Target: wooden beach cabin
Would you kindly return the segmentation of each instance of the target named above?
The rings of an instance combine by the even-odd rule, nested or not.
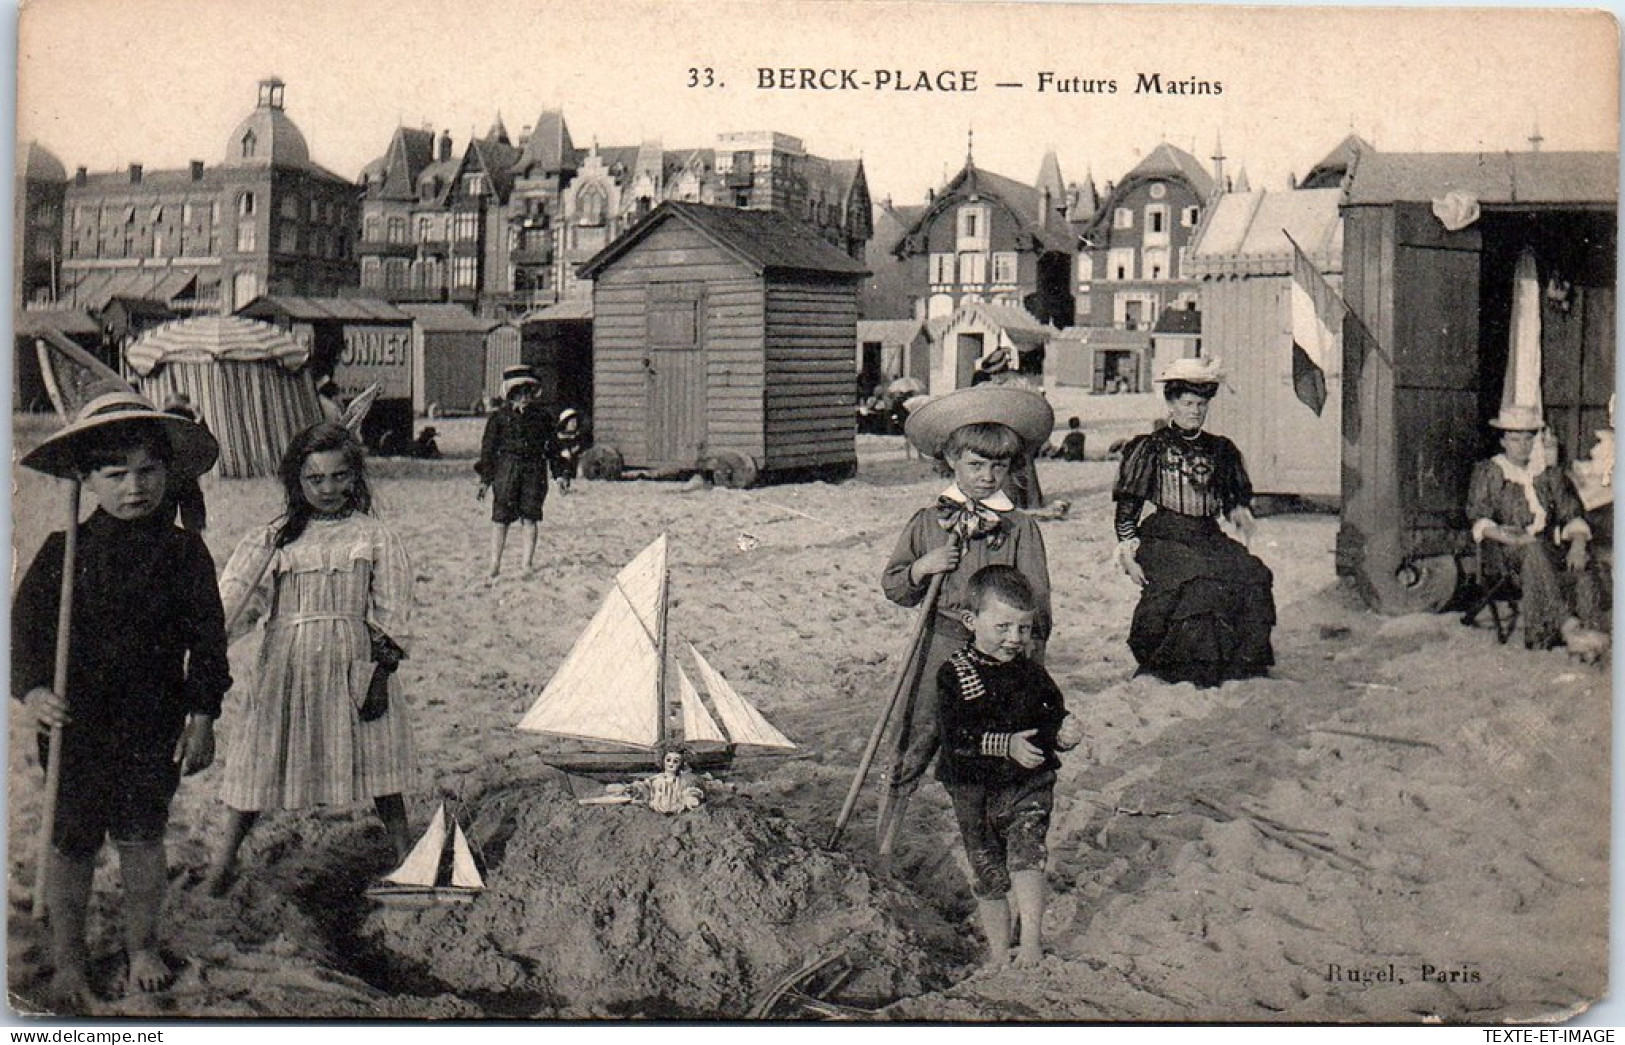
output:
[[[238,310],[238,315],[265,321],[283,329],[310,352],[310,371],[318,387],[329,378],[338,385],[340,398],[347,401],[375,383],[380,385],[379,396],[368,413],[362,431],[363,440],[374,450],[392,453],[409,445],[413,437],[414,391],[414,319],[391,302],[373,298],[265,295]]]
[[[476,412],[486,393],[486,336],[498,323],[494,320],[478,318],[463,305],[454,303],[402,304],[397,307],[412,319],[413,356],[412,400],[414,412],[419,416]]]
[[[748,485],[760,476],[796,474],[851,475],[856,471],[853,353],[857,330],[857,289],[867,270],[802,224],[776,213],[666,201],[583,266],[580,275],[593,280],[593,419],[596,447],[583,472],[606,477],[627,468],[661,471],[705,470],[724,485]]]
[[[1592,431],[1605,426],[1608,397],[1614,388],[1617,155],[1610,153],[1527,152],[1442,154],[1372,153],[1358,157],[1344,192],[1344,296],[1358,322],[1344,322],[1342,423],[1342,518],[1337,544],[1337,570],[1353,577],[1371,605],[1390,613],[1441,607],[1455,592],[1459,557],[1470,545],[1463,508],[1471,467],[1494,449],[1486,423],[1499,405],[1508,352],[1515,264],[1525,248],[1535,252],[1541,292],[1542,395],[1546,420],[1567,460],[1587,450]]]
[[[521,361],[532,369],[541,383],[542,403],[555,415],[567,407],[581,408],[593,402],[593,311],[591,298],[566,299],[525,314],[518,322],[521,337]]]
[[[1325,373],[1327,399],[1319,415],[1295,396],[1292,377],[1292,240],[1334,288],[1339,287],[1344,262],[1340,188],[1289,191],[1261,191],[1223,194],[1210,208],[1186,256],[1186,272],[1200,281],[1203,354],[1223,360],[1228,392],[1214,399],[1208,423],[1238,444],[1257,492],[1310,497],[1336,503],[1341,491],[1341,360],[1332,360]]]

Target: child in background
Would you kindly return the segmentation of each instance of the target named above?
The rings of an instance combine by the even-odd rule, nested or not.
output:
[[[1007,566],[987,566],[970,578],[964,622],[973,639],[938,668],[937,689],[942,748],[936,774],[950,794],[973,879],[973,891],[990,950],[989,966],[1000,966],[1010,958],[1012,912],[1020,924],[1016,964],[1031,965],[1040,960],[1047,834],[1059,761],[1056,752],[1074,747],[1082,737],[1077,720],[1067,714],[1061,692],[1044,668],[1028,658],[1039,606],[1032,587],[1017,569]]]
[[[924,455],[941,458],[951,469],[955,481],[930,505],[919,510],[906,524],[882,575],[885,597],[902,606],[920,605],[935,574],[945,574],[938,599],[924,637],[923,664],[914,695],[893,731],[894,760],[884,784],[879,830],[881,855],[889,855],[897,827],[938,746],[936,683],[938,667],[972,637],[964,624],[970,576],[986,565],[1014,566],[1032,585],[1037,606],[1033,632],[1039,659],[1050,630],[1050,584],[1043,540],[1036,521],[1014,508],[1003,488],[1013,462],[1047,439],[1053,427],[1053,411],[1043,398],[1020,388],[987,384],[929,401],[911,413],[905,435]]]
[[[585,434],[580,413],[575,408],[566,408],[560,413],[555,432],[555,452],[551,462],[552,475],[559,488],[561,494],[568,494],[578,469],[580,455],[584,447]]]
[[[182,528],[201,534],[207,526],[207,515],[206,502],[197,477],[187,477],[171,475],[170,499],[173,506],[172,511],[178,512],[178,523]],[[163,405],[163,412],[197,423],[207,430],[199,419],[189,396],[185,393],[175,393],[167,397]]]
[[[48,1000],[55,1013],[85,1013],[92,1000],[86,931],[95,860],[105,837],[111,836],[119,854],[128,991],[154,991],[167,986],[173,977],[158,948],[158,925],[168,877],[164,833],[179,778],[206,769],[214,759],[213,723],[231,683],[221,602],[209,553],[200,535],[175,527],[171,482],[195,478],[213,466],[219,447],[203,427],[177,416],[162,414],[134,392],[111,392],[89,401],[74,422],[22,458],[24,466],[81,482],[98,507],[78,528],[66,694],[54,692],[54,664],[66,535],[51,534],[18,587],[12,618],[12,691],[41,726],[62,729],[61,767],[47,870],[47,896],[54,969]],[[40,730],[40,758],[46,762],[47,734]]]
[[[1073,461],[1085,461],[1085,449],[1086,439],[1085,435],[1081,430],[1081,419],[1073,415],[1068,422],[1068,431],[1060,446],[1058,455],[1062,460]]]
[[[227,758],[221,796],[229,811],[223,838],[212,857],[205,885],[216,896],[228,889],[240,846],[263,811],[320,805],[347,805],[371,799],[400,862],[412,846],[403,795],[414,771],[410,723],[395,671],[405,656],[403,631],[412,601],[414,570],[396,535],[372,515],[363,447],[344,426],[322,422],[295,435],[279,466],[288,508],[280,519],[249,533],[238,546],[222,576],[221,590],[229,606],[244,606],[231,631],[240,638],[264,615],[265,627],[253,686]]]
[[[481,455],[475,467],[482,483],[480,497],[488,486],[492,492],[492,518],[494,525],[491,543],[489,577],[498,577],[510,524],[519,520],[525,532],[524,569],[533,570],[539,523],[547,493],[549,460],[554,456],[554,423],[547,410],[535,399],[541,385],[527,366],[518,366],[504,370],[502,386],[504,403],[489,417],[482,438]]]

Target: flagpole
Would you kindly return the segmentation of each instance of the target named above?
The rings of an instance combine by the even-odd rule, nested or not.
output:
[[[1394,362],[1360,317],[1337,290],[1324,280],[1308,255],[1284,227],[1282,233],[1298,257],[1319,277],[1342,310],[1344,317],[1350,317],[1354,319],[1361,343],[1369,345],[1392,373],[1397,369]]]
[[[80,482],[69,479],[68,512],[63,555],[53,677],[53,691],[65,704],[68,682],[68,661],[77,548],[77,528],[80,505]],[[38,857],[34,887],[32,915],[37,919],[46,914],[51,847],[55,813],[60,786],[63,734],[63,726],[53,724],[50,728],[46,772],[46,788],[39,834]]]

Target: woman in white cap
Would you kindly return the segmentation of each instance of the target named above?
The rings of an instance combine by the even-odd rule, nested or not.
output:
[[[1264,675],[1274,662],[1270,636],[1276,618],[1269,567],[1220,529],[1219,518],[1228,519],[1248,541],[1253,533],[1252,489],[1239,449],[1227,438],[1203,431],[1208,408],[1223,376],[1217,359],[1179,359],[1158,376],[1170,412],[1168,425],[1128,442],[1114,489],[1117,562],[1143,590],[1132,620],[1129,643],[1142,672],[1173,682],[1191,681],[1200,686],[1215,686],[1226,680]],[[1149,502],[1156,510],[1142,520],[1143,509]]]
[[[1545,423],[1537,407],[1505,404],[1489,426],[1498,430],[1503,452],[1477,464],[1470,479],[1466,511],[1490,576],[1516,575],[1520,590],[1519,610],[1527,648],[1546,649],[1565,642],[1576,655],[1591,658],[1607,647],[1607,636],[1589,627],[1580,617],[1596,619],[1598,596],[1587,569],[1592,534],[1578,496],[1566,472],[1550,464],[1536,442]]]
[[[541,519],[548,486],[548,463],[555,451],[555,425],[547,410],[535,398],[541,386],[529,367],[517,366],[504,369],[502,385],[503,403],[488,419],[483,435],[480,457],[475,467],[482,483],[481,494],[491,487],[493,529],[490,554],[490,578],[499,576],[509,525],[518,520],[525,530],[524,569],[533,569],[537,538],[537,525]]]

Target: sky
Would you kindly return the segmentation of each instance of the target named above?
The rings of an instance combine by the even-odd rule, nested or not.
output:
[[[873,198],[915,203],[960,168],[970,148],[978,167],[1031,183],[1049,147],[1069,182],[1090,174],[1102,190],[1164,139],[1208,164],[1221,140],[1229,175],[1245,168],[1253,188],[1284,188],[1353,130],[1384,151],[1522,150],[1537,123],[1547,150],[1616,150],[1618,134],[1617,27],[1609,15],[1552,10],[1110,7],[1058,3],[738,2],[439,0],[30,0],[20,14],[17,141],[39,140],[69,169],[183,168],[190,159],[219,163],[233,128],[254,107],[257,79],[274,74],[286,82],[286,111],[307,137],[313,160],[349,178],[384,151],[397,125],[449,129],[460,153],[471,132],[483,133],[499,113],[515,137],[545,109],[562,109],[576,145],[624,145],[659,138],[667,148],[711,146],[718,132],[772,129],[801,138],[810,152],[830,158],[862,157]],[[761,89],[762,69],[849,70],[846,90]],[[1218,85],[1221,92],[1191,96],[1135,92],[1139,74]],[[1044,71],[1061,80],[1115,81],[1115,94],[1038,91]],[[879,88],[877,69],[916,88],[922,72],[936,85],[975,79],[976,91]]]

